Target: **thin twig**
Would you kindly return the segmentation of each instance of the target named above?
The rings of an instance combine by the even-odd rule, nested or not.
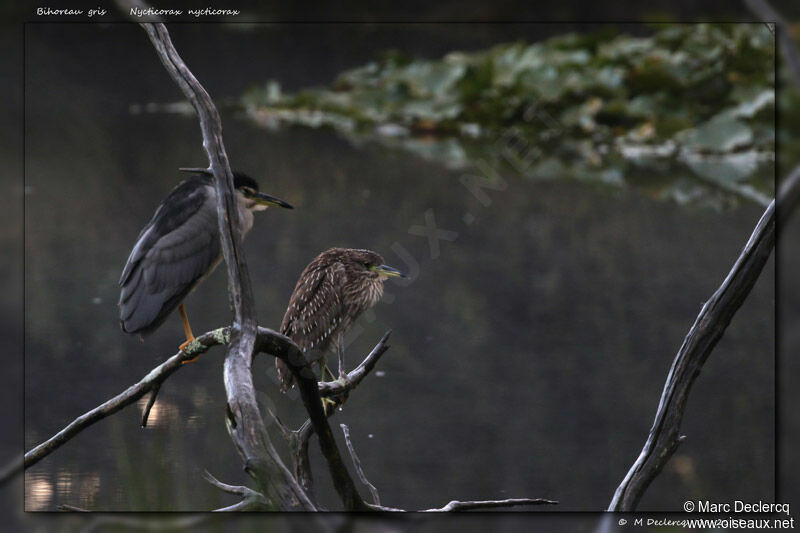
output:
[[[84,508],[83,508],[67,504],[61,504],[57,506],[57,510],[61,511],[70,512],[75,512],[86,513],[93,512],[89,510]]]
[[[204,471],[204,479],[214,486],[227,493],[239,496],[243,499],[233,505],[217,509],[213,512],[251,511],[254,510],[263,510],[271,508],[267,499],[262,493],[245,486],[237,486],[226,484],[217,480],[210,472]]]
[[[294,436],[294,432],[285,425],[281,420],[276,413],[275,413],[267,406],[267,411],[275,424],[278,428],[283,436],[288,440]]]
[[[362,483],[367,486],[373,498],[373,504],[380,506],[381,505],[379,493],[376,487],[369,481],[364,472],[359,458],[358,457],[351,441],[349,429],[347,425],[343,423],[339,425],[343,432],[347,447],[350,453],[353,464],[357,474]]]
[[[558,505],[558,501],[541,498],[532,499],[526,498],[511,498],[513,499],[499,500],[473,501],[452,501],[443,507],[439,508],[422,510],[419,512],[456,512],[479,509],[483,509],[504,507],[525,506],[552,505]]]
[[[145,428],[152,408],[156,400],[158,394],[160,390],[160,385],[155,385],[151,391],[149,396],[148,401],[142,415],[141,423],[141,427]]]
[[[245,486],[230,485],[220,481],[216,478],[206,469],[203,474],[203,478],[212,485],[221,490],[227,493],[237,495],[243,497],[256,494],[260,495],[263,499],[263,495]]]
[[[348,373],[344,379],[331,382],[318,381],[318,387],[321,396],[328,398],[341,395],[349,392],[356,388],[361,382],[373,369],[382,356],[390,347],[387,343],[392,331],[388,330],[358,367]]]
[[[180,167],[178,170],[183,172],[208,175],[214,175],[208,168],[192,167]]]

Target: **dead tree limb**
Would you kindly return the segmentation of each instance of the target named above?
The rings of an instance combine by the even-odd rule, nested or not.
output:
[[[777,217],[775,202],[771,203],[757,225],[749,241],[721,286],[704,306],[687,336],[670,370],[653,426],[641,453],[616,491],[609,507],[609,511],[634,511],[641,497],[683,440],[679,433],[685,405],[691,386],[710,353],[723,334],[733,316],[748,295],[771,253],[775,243],[776,222],[783,227],[800,199],[800,166],[784,180],[778,196]],[[765,0],[745,0],[748,6],[764,19],[777,22],[777,34],[789,67],[800,84],[800,61],[783,20]]]
[[[360,461],[352,443],[350,437],[349,427],[345,424],[340,424],[340,428],[342,429],[345,439],[347,447],[350,453],[352,462],[361,481],[369,490],[373,499],[373,504],[379,506],[381,505],[379,493],[376,487],[369,481],[364,472]]]
[[[679,433],[687,399],[693,383],[709,355],[721,337],[736,312],[749,294],[771,254],[775,238],[775,205],[774,200],[764,213],[732,269],[719,288],[705,304],[688,333],[670,369],[650,434],[640,454],[616,491],[609,507],[608,511],[634,511],[641,497],[683,440]]]
[[[343,463],[323,410],[318,388],[319,384],[299,348],[287,337],[267,328],[259,327],[257,331],[256,344],[257,352],[263,352],[283,359],[294,373],[298,384],[302,385],[301,392],[304,404],[310,416],[309,427],[321,436],[320,444],[337,488],[346,508],[352,510],[367,510],[364,505]],[[33,465],[54,451],[84,429],[135,402],[158,387],[173,373],[181,368],[184,361],[193,359],[213,346],[230,343],[231,328],[225,327],[202,334],[184,351],[179,352],[151,371],[141,380],[121,393],[77,418],[52,437],[25,454],[24,464],[17,468],[10,466],[5,469],[9,471],[8,477],[21,470]],[[387,348],[385,335],[364,361],[374,360],[377,347]],[[364,378],[360,371],[354,375]]]
[[[98,406],[88,411],[71,422],[67,426],[47,440],[33,448],[25,454],[20,470],[25,469],[35,464],[67,442],[84,429],[137,401],[149,392],[159,387],[169,376],[182,367],[182,363],[207,350],[211,346],[226,343],[227,327],[206,333],[196,338],[189,352],[179,352],[152,370],[138,382],[131,386],[121,393]],[[0,481],[4,481],[16,472],[4,472],[4,477]]]
[[[774,248],[776,235],[789,219],[800,199],[800,166],[792,171],[783,181],[775,201],[768,206],[732,268],[718,289],[705,304],[688,333],[670,369],[651,430],[640,454],[615,492],[607,511],[634,511],[651,482],[658,475],[685,437],[680,435],[680,427],[691,387],[711,352],[724,333],[732,318],[749,294]],[[785,21],[765,0],[745,0],[746,4],[767,22],[775,22],[778,37],[788,66],[800,85],[800,57],[788,33]]]
[[[239,496],[243,499],[233,505],[215,510],[214,512],[246,511],[265,510],[269,510],[269,503],[263,494],[248,487],[244,486],[235,486],[226,484],[218,480],[211,474],[205,470],[204,477],[209,483],[225,492]]]
[[[502,500],[467,501],[453,500],[442,508],[424,509],[417,512],[455,512],[482,509],[521,506],[548,505],[557,505],[557,501],[541,498],[514,498]],[[360,479],[369,489],[372,495],[374,504],[367,504],[372,510],[388,512],[408,512],[404,509],[392,508],[381,505],[378,490],[367,478],[350,437],[348,425],[339,424],[343,431],[348,449],[355,468]]]
[[[335,413],[335,408],[341,406],[346,400],[350,392],[357,387],[366,376],[375,366],[383,354],[389,349],[388,340],[392,330],[388,330],[363,361],[353,370],[340,379],[332,382],[318,382],[318,388],[322,397],[333,399],[335,403],[325,414],[329,417]],[[314,427],[308,419],[299,429],[291,432],[287,438],[293,463],[292,468],[294,475],[313,500],[314,483],[310,465],[308,445],[310,439],[314,433]]]
[[[220,330],[226,332],[228,347],[224,368],[229,433],[244,463],[245,470],[258,484],[260,491],[223,484],[208,474],[207,479],[224,490],[243,496],[243,501],[225,510],[268,506],[286,510],[299,508],[309,510],[317,509],[280,459],[270,440],[256,402],[251,366],[257,348],[284,360],[295,377],[312,426],[316,433],[336,489],[347,510],[397,510],[365,503],[361,498],[342,460],[322,405],[319,385],[302,352],[291,340],[274,332],[262,337],[255,318],[252,293],[246,262],[242,250],[241,235],[234,196],[232,174],[223,143],[221,122],[213,101],[179,56],[164,25],[160,23],[142,23],[164,67],[191,103],[198,115],[205,149],[217,193],[217,210],[222,251],[227,267],[230,299],[234,314],[233,326]],[[198,352],[193,348],[174,356],[145,377],[140,383],[76,420],[52,438],[27,454],[23,468],[40,460],[84,428],[134,402],[148,392],[152,395],[145,410],[144,425],[162,381],[178,368],[181,362]],[[386,334],[373,357],[356,369],[353,381],[344,375],[343,384],[328,391],[332,395],[345,395],[361,381],[385,350]],[[549,500],[515,499],[483,502],[453,502],[438,510],[445,511],[508,505],[555,503]]]
[[[251,370],[257,329],[251,286],[244,254],[234,194],[232,173],[222,139],[222,127],[218,112],[210,96],[188,68],[174,47],[166,27],[159,23],[142,23],[164,67],[193,106],[199,118],[204,147],[209,160],[209,170],[213,173],[217,196],[217,207],[221,246],[227,269],[229,294],[234,314],[230,343],[224,365],[224,381],[226,390],[229,433],[244,463],[244,469],[254,479],[265,496],[278,508],[284,510],[296,509],[315,510],[314,505],[282,462],[270,439],[257,405]]]
[[[381,357],[390,347],[387,343],[388,339],[391,334],[391,330],[388,330],[379,341],[364,360],[352,371],[348,373],[341,379],[329,382],[318,382],[318,388],[321,395],[328,398],[348,393],[357,387],[370,371],[371,372]]]
[[[419,512],[458,512],[463,511],[504,507],[525,506],[552,505],[558,504],[559,502],[542,498],[531,499],[529,498],[514,498],[502,500],[470,501],[461,501],[453,500],[443,507],[423,510]]]
[[[370,510],[369,506],[362,499],[343,461],[329,424],[321,399],[318,382],[303,353],[288,337],[273,332],[270,336],[259,336],[258,350],[280,358],[285,362],[294,376],[313,429],[317,435],[322,453],[325,459],[336,490],[344,505],[346,510]]]

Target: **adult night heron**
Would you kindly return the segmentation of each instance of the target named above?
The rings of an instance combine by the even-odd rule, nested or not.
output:
[[[363,312],[374,305],[382,297],[384,281],[389,277],[406,277],[403,273],[384,264],[383,258],[378,253],[367,250],[333,248],[320,254],[304,269],[294,289],[281,325],[281,333],[291,338],[303,352],[319,350],[321,379],[325,380],[324,371],[330,373],[326,366],[327,352],[331,350],[339,353],[341,362],[343,335]],[[275,358],[282,391],[286,391],[294,385],[294,378],[285,363]],[[340,367],[340,377],[343,371]]]
[[[129,334],[139,334],[142,338],[159,327],[170,313],[178,307],[187,341],[180,346],[181,351],[194,339],[183,302],[186,296],[218,265],[222,258],[217,213],[217,196],[211,172],[203,169],[185,169],[197,173],[175,187],[160,204],[151,219],[141,231],[124,268],[119,282],[121,289],[119,304],[121,329]],[[260,192],[257,181],[243,173],[234,172],[234,185],[242,236],[253,226],[253,212],[276,206],[292,209],[291,205],[279,199]]]

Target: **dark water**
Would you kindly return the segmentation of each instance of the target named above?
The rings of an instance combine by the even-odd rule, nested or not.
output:
[[[387,505],[408,508],[440,507],[452,499],[544,497],[560,500],[559,510],[602,510],[644,443],[671,360],[702,304],[721,282],[762,211],[748,204],[725,212],[682,208],[629,191],[558,182],[536,183],[509,176],[508,190],[491,192],[486,207],[458,182],[461,175],[403,153],[369,145],[357,149],[328,131],[290,129],[271,134],[231,114],[223,116],[225,141],[233,166],[259,177],[263,190],[292,202],[297,210],[260,213],[246,243],[260,324],[277,328],[299,271],[319,252],[331,246],[367,247],[381,252],[389,263],[418,274],[410,285],[387,284],[388,298],[360,321],[347,353],[354,365],[389,327],[394,331],[390,351],[332,422],[348,424],[365,470]],[[130,115],[130,103],[175,101],[179,96],[138,27],[123,25],[93,26],[72,24],[27,26],[25,271],[26,275],[25,444],[29,448],[54,433],[78,415],[123,390],[175,351],[183,333],[176,315],[144,343],[121,333],[117,320],[118,277],[133,242],[159,201],[180,179],[177,167],[205,165],[195,118],[160,114]],[[139,427],[140,406],[129,408],[87,430],[25,474],[26,509],[48,511],[63,503],[99,510],[205,510],[234,502],[202,480],[203,469],[230,484],[248,483],[224,425],[223,350],[216,349],[171,377],[162,389],[147,430]],[[641,503],[642,510],[676,510],[689,498],[768,500],[774,489],[774,276],[772,262],[696,382],[682,431],[688,438]],[[521,37],[534,40],[556,30],[532,26],[314,26],[243,28],[181,25],[172,28],[175,44],[215,98],[236,96],[245,86],[273,76],[290,88],[328,82],[339,70],[362,63],[379,49],[405,46],[411,54],[435,55],[456,48],[477,48]],[[186,303],[196,333],[228,323],[226,278],[220,269]],[[276,392],[271,360],[255,363],[259,400],[294,427],[304,420],[300,402]],[[338,506],[314,442],[312,460],[323,504]],[[412,227],[425,225],[426,214],[451,240],[437,241],[438,251]]]

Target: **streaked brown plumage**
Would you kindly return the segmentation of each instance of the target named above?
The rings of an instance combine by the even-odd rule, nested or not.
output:
[[[303,271],[292,294],[279,331],[289,337],[305,352],[319,350],[321,359],[320,368],[324,368],[327,351],[338,351],[340,334],[344,334],[364,311],[374,305],[382,297],[384,280],[388,277],[405,277],[402,273],[384,264],[383,259],[378,253],[367,250],[332,248],[318,255]],[[276,359],[276,365],[283,392],[294,386],[294,379],[287,366],[280,359]]]

